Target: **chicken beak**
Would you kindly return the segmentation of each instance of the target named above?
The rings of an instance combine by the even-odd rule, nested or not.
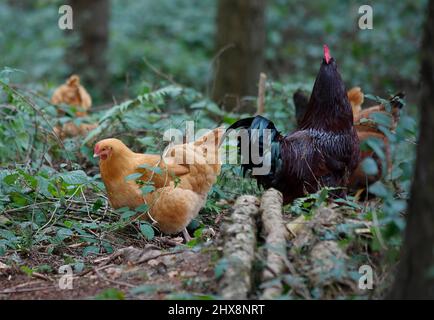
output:
[[[97,158],[101,156],[100,155],[95,153],[93,156],[93,158]]]

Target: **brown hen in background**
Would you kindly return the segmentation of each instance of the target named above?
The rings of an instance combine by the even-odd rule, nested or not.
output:
[[[52,95],[51,102],[56,105],[64,104],[78,108],[80,108],[74,112],[75,117],[80,118],[86,117],[92,105],[92,101],[90,96],[84,87],[80,83],[80,79],[78,75],[72,75],[65,83],[57,88]],[[56,126],[54,129],[55,134],[62,139],[75,137],[78,136],[85,136],[99,125],[95,124],[81,123],[78,125],[71,121],[65,123],[61,126]],[[64,113],[59,107],[58,114],[62,114]]]
[[[385,134],[380,130],[378,125],[375,121],[375,114],[381,114],[385,115],[391,119],[388,129],[392,132],[394,132],[398,123],[401,109],[403,105],[401,100],[405,97],[403,93],[399,93],[389,99],[392,111],[388,112],[384,104],[377,105],[363,109],[362,106],[364,102],[364,94],[360,87],[355,87],[347,91],[348,98],[352,107],[354,118],[354,124],[361,145],[366,143],[370,139],[376,139],[381,141],[383,145],[383,149],[385,156],[387,172],[390,173],[392,169],[391,153],[389,140]],[[361,154],[359,163],[356,169],[351,176],[349,182],[349,188],[356,190],[366,187],[371,184],[381,179],[384,165],[379,156],[372,150],[361,150]],[[300,116],[297,117],[298,124],[300,124],[300,119],[304,114],[307,107],[307,95],[300,90],[297,90],[293,97],[294,104],[297,112]],[[377,168],[377,173],[373,174],[366,174],[362,166],[363,161],[368,158],[372,158],[376,162]]]
[[[350,176],[357,166],[359,159],[359,143],[356,131],[353,125],[353,116],[352,109],[345,90],[345,86],[338,71],[335,60],[331,57],[327,46],[324,46],[324,57],[314,85],[313,90],[304,115],[297,130],[286,135],[281,135],[271,121],[261,116],[240,120],[231,125],[228,130],[240,128],[246,129],[249,149],[244,147],[242,138],[239,150],[243,157],[242,170],[247,171],[252,170],[252,175],[258,182],[266,188],[274,188],[282,192],[286,204],[294,199],[319,190],[323,187],[346,187]],[[261,158],[253,159],[253,153],[258,153]],[[346,192],[342,191],[337,191],[337,195],[341,196]],[[242,154],[244,149],[248,149],[249,154]],[[269,137],[268,146],[264,140]],[[266,172],[258,172],[266,168]]]

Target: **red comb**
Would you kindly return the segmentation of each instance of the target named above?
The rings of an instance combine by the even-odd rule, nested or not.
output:
[[[331,59],[330,53],[329,49],[327,45],[325,45],[323,46],[324,50],[324,57],[326,61],[327,65]]]
[[[99,146],[97,143],[94,148],[94,154],[98,154],[99,152]]]

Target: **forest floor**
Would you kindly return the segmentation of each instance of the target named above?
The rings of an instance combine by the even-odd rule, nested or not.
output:
[[[361,299],[381,297],[391,281],[389,275],[398,258],[405,194],[397,196],[395,185],[379,183],[369,189],[371,196],[355,197],[352,193],[344,199],[333,199],[328,187],[296,200],[291,204],[278,210],[281,217],[278,228],[286,231],[283,251],[278,253],[283,263],[275,270],[269,266],[268,256],[276,256],[273,247],[268,243],[262,208],[258,212],[252,230],[239,229],[239,233],[227,234],[233,220],[235,200],[243,195],[250,194],[260,198],[263,192],[253,181],[242,176],[234,166],[225,165],[190,233],[195,238],[186,244],[180,235],[170,236],[161,235],[149,223],[135,219],[137,211],[111,209],[100,178],[97,164],[92,157],[94,149],[83,143],[81,136],[66,140],[62,146],[44,137],[44,133],[53,131],[52,127],[46,128],[30,116],[36,107],[12,88],[4,85],[16,105],[29,107],[20,135],[16,133],[16,126],[11,126],[11,136],[23,136],[28,144],[28,129],[38,133],[34,140],[40,139],[37,156],[28,153],[20,166],[7,161],[8,165],[0,170],[0,299],[218,299],[224,297],[222,283],[230,283],[226,277],[231,266],[226,257],[228,244],[239,237],[242,245],[243,235],[250,233],[254,239],[246,274],[238,274],[246,298],[259,299],[268,288],[277,288],[277,298],[290,299]],[[114,136],[119,137],[118,131],[127,123],[137,131],[126,127],[121,132],[135,133],[146,128],[161,132],[170,125],[162,121],[175,116],[170,114],[162,116],[160,110],[166,103],[169,93],[179,98],[183,91],[168,86],[115,106],[105,113],[97,128],[86,137],[94,139],[108,130]],[[130,137],[131,149],[153,153],[159,150],[144,150],[143,145],[157,147],[154,138],[139,134]],[[374,285],[366,290],[360,288],[361,270],[362,265],[371,270],[371,279]],[[199,127],[216,126],[210,115],[198,118],[210,123]],[[408,180],[410,168],[406,166],[401,170],[404,182]],[[12,149],[8,159],[14,159],[19,152]],[[58,119],[56,109],[52,108],[53,123]],[[243,255],[239,266],[247,262]],[[265,279],[265,270],[273,275]],[[148,118],[159,119],[151,123]],[[13,115],[9,119],[21,119]]]
[[[65,255],[72,261],[82,257],[82,249],[79,244],[73,243],[55,254],[47,254],[43,248],[24,255],[7,255],[0,258],[0,299],[180,299],[214,299],[220,297],[220,278],[216,275],[219,262],[222,258],[226,239],[221,223],[230,221],[231,210],[223,210],[216,216],[201,217],[209,223],[201,233],[199,242],[194,245],[186,244],[181,236],[169,236],[157,235],[150,241],[128,241],[114,248],[114,253],[108,254],[91,255],[85,258],[83,270],[69,278],[57,270],[65,263]],[[276,275],[276,279],[282,277],[285,289],[295,297],[304,299],[323,298],[378,296],[387,281],[387,270],[382,270],[380,256],[368,248],[368,241],[372,236],[370,225],[362,218],[357,218],[334,206],[334,209],[319,208],[316,214],[305,223],[308,227],[301,230],[295,225],[301,216],[285,215],[283,223],[295,233],[287,243],[287,256],[291,268],[282,275]],[[258,221],[258,249],[255,254],[256,262],[253,266],[252,277],[253,288],[247,295],[251,298],[258,298],[260,293],[268,285],[261,282],[262,267],[266,262],[264,234]],[[361,291],[358,287],[358,267],[364,264],[370,264],[376,271],[376,291]],[[326,240],[333,233],[340,233],[340,238],[335,241]],[[343,230],[341,226],[346,226],[353,231]],[[48,271],[40,266],[50,266]],[[66,286],[71,280],[71,287]],[[348,234],[353,232],[354,238]]]
[[[114,259],[114,255],[106,255],[88,260],[88,266],[85,271],[72,277],[72,287],[65,289],[68,279],[62,274],[33,272],[26,275],[18,266],[8,267],[0,261],[0,299],[143,299],[166,299],[184,292],[193,293],[198,295],[216,292],[216,282],[214,277],[213,254],[217,249],[214,245],[200,250],[195,250],[181,244],[183,238],[157,237],[150,244],[146,244],[143,250],[150,255],[144,263],[133,264],[130,260],[126,261],[120,256]],[[43,265],[47,265],[57,268],[64,264],[62,256],[50,255],[39,252],[34,252],[21,259],[21,265],[25,265],[31,268]],[[76,252],[77,257],[81,257],[81,252]],[[74,255],[73,248],[69,253]],[[170,246],[162,244],[170,242]],[[178,241],[179,245],[172,247]]]

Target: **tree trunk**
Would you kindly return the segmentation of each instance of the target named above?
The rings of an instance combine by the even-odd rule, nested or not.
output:
[[[78,74],[82,79],[83,84],[96,94],[100,95],[104,95],[108,93],[107,83],[108,83],[106,51],[108,47],[109,35],[109,26],[110,4],[110,0],[68,0],[73,10],[73,19],[74,23],[73,30],[73,34],[78,36],[78,42],[75,42],[68,51],[67,57],[67,61],[71,69],[71,73]]]
[[[263,71],[265,38],[265,14],[266,0],[219,0],[217,19],[217,45],[216,76],[213,92],[213,99],[218,103],[223,104],[229,108],[235,107],[243,96],[256,96],[257,92],[257,85],[260,73]]]
[[[389,297],[395,299],[434,299],[434,210],[434,152],[432,145],[434,138],[434,41],[434,0],[430,0],[421,51],[421,96],[420,100],[421,114],[420,131],[414,180],[412,186],[404,244],[401,260],[396,279]]]

